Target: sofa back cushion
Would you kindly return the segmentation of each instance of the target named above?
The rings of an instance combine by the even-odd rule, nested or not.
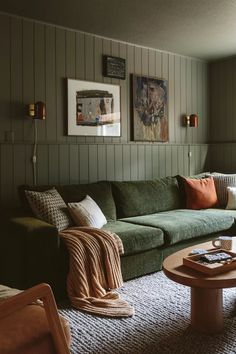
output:
[[[152,214],[161,211],[176,209],[181,207],[181,198],[176,178],[170,177],[165,177],[165,178],[146,181],[136,181],[116,182],[112,182],[112,189],[117,211],[117,217],[122,218],[140,215]]]
[[[105,216],[107,220],[116,220],[116,209],[114,201],[112,194],[110,182],[106,181],[100,181],[100,182],[85,184],[62,185],[54,186],[55,187],[65,202],[66,204],[70,202],[76,203],[81,201],[88,195],[96,202],[101,209]],[[53,186],[35,186],[23,185],[19,187],[19,194],[23,207],[29,207],[29,205],[25,195],[25,190],[40,191],[45,191],[53,187]]]

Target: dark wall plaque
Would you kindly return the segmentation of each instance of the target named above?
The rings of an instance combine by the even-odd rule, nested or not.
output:
[[[103,76],[114,78],[121,79],[125,80],[126,76],[126,66],[125,59],[111,56],[104,55],[103,58]]]

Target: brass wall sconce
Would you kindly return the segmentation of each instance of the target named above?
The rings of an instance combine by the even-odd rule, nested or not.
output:
[[[39,119],[44,120],[46,117],[45,103],[40,101],[33,104],[29,104],[28,107],[28,114],[31,118],[35,119]]]
[[[184,116],[184,126],[187,127],[198,127],[198,118],[197,114],[192,114],[190,115]]]

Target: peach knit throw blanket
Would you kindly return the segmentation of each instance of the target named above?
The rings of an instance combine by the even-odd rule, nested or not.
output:
[[[123,283],[120,264],[120,255],[123,251],[123,243],[117,235],[110,232],[94,228],[86,227],[74,227],[60,232],[60,235],[64,240],[70,255],[70,267],[67,279],[67,292],[72,305],[77,309],[104,316],[119,317],[126,317],[134,315],[134,309],[125,301],[119,298],[119,294],[110,290],[120,287]]]

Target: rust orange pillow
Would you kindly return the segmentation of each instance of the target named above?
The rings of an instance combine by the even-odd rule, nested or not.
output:
[[[218,206],[218,200],[217,196],[214,182],[213,177],[207,177],[209,178],[205,178],[198,180],[194,179],[184,178],[184,184],[187,197],[186,200],[186,207],[189,209],[204,209]]]

